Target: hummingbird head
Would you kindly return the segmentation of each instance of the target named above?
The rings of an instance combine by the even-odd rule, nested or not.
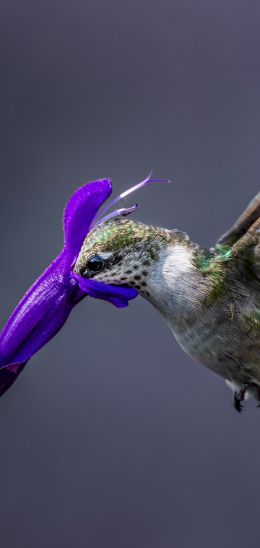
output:
[[[196,252],[194,246],[185,233],[176,229],[171,230],[153,226],[129,220],[128,216],[137,206],[123,208],[107,213],[120,200],[135,190],[149,183],[158,181],[147,178],[119,196],[102,209],[99,215],[94,221],[92,228],[85,238],[73,267],[73,271],[80,286],[78,278],[82,278],[81,283],[91,281],[107,285],[134,288],[155,307],[165,317],[167,322],[170,323],[174,315],[180,323],[184,311],[189,317],[190,307],[187,303],[187,298],[191,293],[190,288],[192,284],[195,288],[195,294],[198,286],[196,272],[193,259]],[[193,298],[190,303],[197,299]]]
[[[159,261],[160,253],[169,243],[172,239],[171,231],[150,226],[120,217],[115,218],[102,223],[94,227],[85,239],[74,267],[74,272],[86,278],[109,284],[134,287],[145,297],[149,297],[148,280],[152,270],[154,269],[154,263]]]

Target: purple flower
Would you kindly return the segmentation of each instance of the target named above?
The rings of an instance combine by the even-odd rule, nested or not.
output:
[[[119,209],[109,214],[103,215],[121,199],[134,190],[152,181],[148,178],[143,181],[111,202],[109,206],[104,206],[100,213],[103,217],[96,218],[99,209],[112,192],[112,182],[108,179],[99,180],[85,185],[77,190],[71,198],[66,207],[64,215],[64,246],[60,254],[35,282],[19,303],[7,322],[0,335],[0,396],[11,386],[30,358],[58,332],[66,321],[73,307],[87,295],[108,301],[120,308],[127,306],[129,301],[137,296],[138,292],[134,289],[106,285],[102,283],[86,279],[73,273],[72,270],[83,242],[91,227],[116,215],[125,215],[131,212],[136,207]]]

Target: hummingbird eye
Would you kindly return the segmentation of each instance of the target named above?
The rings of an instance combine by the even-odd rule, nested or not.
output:
[[[102,257],[98,255],[93,255],[89,260],[87,264],[87,269],[85,272],[89,271],[95,273],[99,272],[103,269],[104,265],[104,261]]]

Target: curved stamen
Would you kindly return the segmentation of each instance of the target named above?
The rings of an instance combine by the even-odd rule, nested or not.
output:
[[[123,199],[130,194],[143,187],[151,183],[171,183],[171,180],[167,179],[151,179],[152,171],[145,179],[131,187],[125,191],[120,194],[106,205],[98,212],[97,217],[93,220],[93,224],[92,226],[96,224],[100,224],[99,220],[102,215],[102,217],[104,221],[103,214],[107,211],[108,211],[113,207],[121,200]]]
[[[114,211],[101,218],[99,218],[95,224],[95,226],[99,225],[115,217],[120,215],[122,216],[126,216],[128,215],[137,209],[139,206],[140,205],[136,204],[131,207],[127,208],[121,208]]]

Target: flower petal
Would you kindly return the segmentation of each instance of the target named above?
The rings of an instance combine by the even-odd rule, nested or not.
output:
[[[99,208],[110,195],[112,191],[112,184],[110,179],[103,179],[89,183],[78,189],[73,195],[66,206],[64,214],[64,233],[65,241],[64,250],[68,263],[74,260],[80,250],[83,241],[89,231],[91,223]]]
[[[121,308],[128,306],[128,301],[133,299],[137,297],[139,293],[136,289],[128,287],[117,286],[104,284],[104,283],[89,279],[85,279],[85,278],[73,272],[72,271],[72,276],[77,282],[81,290],[90,296],[98,299],[102,299],[112,303],[116,306]]]
[[[7,322],[0,335],[0,368],[13,364],[26,362],[38,350],[56,334],[63,325],[72,309],[84,296],[79,288],[71,278],[70,271],[73,258],[76,256],[89,229],[90,224],[98,209],[111,193],[112,188],[110,179],[96,181],[83,186],[74,193],[65,210],[64,221],[65,244],[61,253],[57,258],[36,281],[17,306]]]
[[[112,184],[108,178],[86,184],[75,192],[67,204],[64,215],[64,247],[60,254],[35,282],[17,306],[7,322],[0,335],[0,396],[9,388],[20,373],[29,359],[61,329],[74,306],[87,295],[106,300],[119,307],[127,306],[129,300],[137,296],[137,292],[128,288],[119,288],[91,281],[86,285],[80,280],[76,280],[71,274],[73,263],[77,257],[84,239],[89,231],[91,223],[96,215],[99,208],[110,195],[112,190]]]

